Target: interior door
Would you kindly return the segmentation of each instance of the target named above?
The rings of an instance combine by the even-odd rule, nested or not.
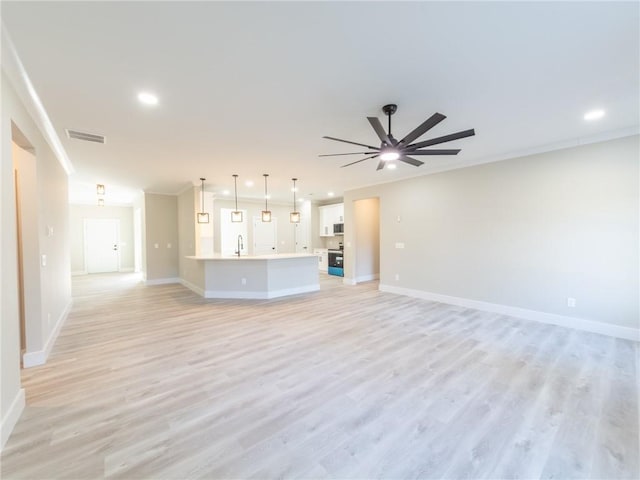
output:
[[[273,254],[277,253],[277,218],[272,217],[271,222],[262,222],[260,217],[254,217],[253,220],[253,249],[254,255],[260,255]]]
[[[119,269],[119,219],[85,219],[85,257],[86,269],[88,273],[96,273],[117,272]]]

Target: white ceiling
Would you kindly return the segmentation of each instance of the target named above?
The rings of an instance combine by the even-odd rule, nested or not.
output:
[[[204,175],[208,190],[218,193],[233,186],[232,174],[239,173],[239,196],[259,198],[263,193],[262,173],[269,173],[269,189],[275,202],[290,200],[291,177],[298,177],[300,194],[325,201],[329,190],[341,195],[344,190],[586,141],[597,136],[614,136],[639,128],[639,3],[583,2],[412,3],[386,2],[325,3],[119,2],[1,2],[3,22],[76,171],[69,180],[73,200],[95,199],[95,183],[104,183],[111,194],[119,191],[125,201],[136,191],[174,194]],[[380,109],[385,103],[398,103],[392,131],[399,139],[436,111],[449,117],[421,139],[475,127],[476,136],[440,146],[463,148],[458,157],[428,157],[421,168],[401,164],[396,171],[376,171],[376,159],[341,169],[352,157],[319,158],[317,154],[360,151],[320,137],[328,135],[374,145],[379,143],[365,116],[383,115]],[[106,135],[106,146],[65,138],[65,127]],[[143,89],[157,93],[161,102],[153,109],[137,103],[136,94]],[[584,112],[599,107],[607,112],[600,122],[584,122]],[[257,183],[251,190],[242,184],[249,178]]]

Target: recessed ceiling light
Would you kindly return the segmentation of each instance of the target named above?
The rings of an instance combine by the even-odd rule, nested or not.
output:
[[[602,118],[605,114],[604,110],[594,110],[587,112],[584,116],[584,120],[590,121],[595,120]]]
[[[142,103],[148,105],[157,105],[158,103],[158,99],[155,95],[148,92],[142,92],[138,94],[138,100]]]
[[[245,186],[248,187],[252,187],[254,186],[254,182],[250,180],[248,180],[245,182]]]
[[[334,195],[334,192],[328,192],[328,196],[331,197],[335,196]]]
[[[396,169],[397,167],[398,166],[394,163],[388,163],[386,167],[387,169],[392,170]]]
[[[230,195],[230,191],[229,190],[225,190],[221,193],[226,196]]]

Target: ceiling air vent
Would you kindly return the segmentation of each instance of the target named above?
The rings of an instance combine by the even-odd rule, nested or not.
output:
[[[103,144],[107,143],[106,142],[106,138],[104,136],[85,132],[77,131],[78,130],[65,129],[65,130],[69,139],[75,139]]]

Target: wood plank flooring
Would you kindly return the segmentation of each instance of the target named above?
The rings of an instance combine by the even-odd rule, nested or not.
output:
[[[322,478],[558,478],[639,479],[638,346],[632,342],[377,291],[376,282],[344,287],[336,277],[322,276],[320,292],[273,300],[205,300],[180,285],[143,286],[134,274],[74,277],[74,307],[46,365],[22,371],[28,404],[1,456],[1,478],[49,479]]]

